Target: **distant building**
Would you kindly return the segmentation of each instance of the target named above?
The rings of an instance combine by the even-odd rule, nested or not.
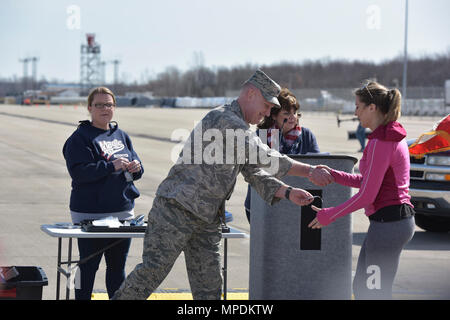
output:
[[[48,83],[43,85],[41,91],[44,91],[48,93],[52,96],[65,96],[63,97],[73,96],[77,97],[80,96],[81,89],[82,89],[80,85],[78,84],[62,83],[63,84],[55,83]]]

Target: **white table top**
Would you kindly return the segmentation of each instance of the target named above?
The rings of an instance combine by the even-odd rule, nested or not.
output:
[[[58,224],[51,225],[45,224],[40,226],[41,230],[52,237],[65,238],[144,238],[146,232],[87,232],[82,230],[80,226],[74,226],[69,223]],[[222,233],[222,238],[247,238],[250,236],[244,232],[234,228],[230,227],[230,233]]]

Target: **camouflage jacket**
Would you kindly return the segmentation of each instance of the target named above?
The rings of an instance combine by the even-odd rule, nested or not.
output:
[[[211,223],[223,212],[225,200],[229,199],[234,188],[238,174],[242,173],[246,181],[252,185],[266,203],[273,204],[281,199],[275,197],[275,193],[283,184],[278,178],[285,176],[292,166],[293,160],[268,147],[251,129],[245,121],[240,107],[236,99],[231,104],[218,107],[210,111],[195,127],[185,144],[176,164],[171,168],[167,176],[158,187],[156,195],[161,197],[174,199],[185,208],[204,221]]]

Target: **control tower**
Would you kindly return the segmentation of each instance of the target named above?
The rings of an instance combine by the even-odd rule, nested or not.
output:
[[[100,45],[95,42],[95,34],[88,33],[86,36],[87,43],[81,45],[80,66],[80,83],[82,94],[87,94],[90,89],[96,86],[100,85],[102,78],[102,66],[100,56]]]

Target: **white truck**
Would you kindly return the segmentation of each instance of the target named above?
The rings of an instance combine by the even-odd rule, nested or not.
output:
[[[410,189],[411,201],[415,208],[416,212],[415,220],[417,225],[422,229],[433,232],[450,232],[450,150],[445,152],[428,154],[421,158],[410,157]],[[416,140],[409,140],[407,144],[411,144]]]
[[[416,213],[415,221],[418,226],[425,230],[433,232],[450,232],[450,150],[445,152],[427,154],[421,158],[410,157],[410,189],[411,201],[415,207]],[[450,105],[450,80],[446,80],[444,87],[444,101],[446,110]],[[408,140],[408,145],[414,143],[416,139]]]

